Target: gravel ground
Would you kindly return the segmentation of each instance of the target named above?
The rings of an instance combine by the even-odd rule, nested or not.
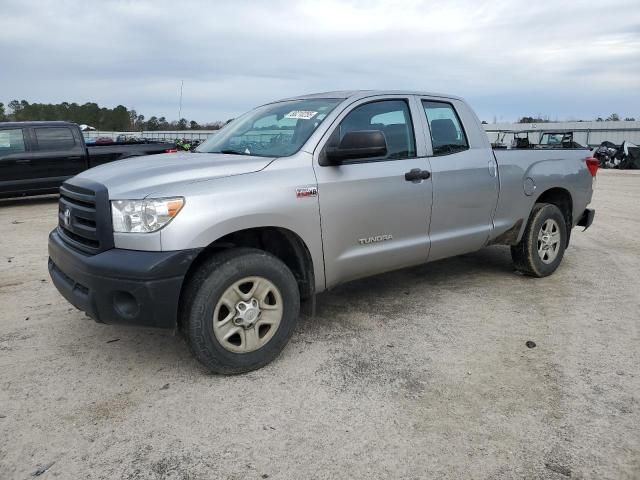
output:
[[[578,478],[609,479],[640,478],[640,334],[640,175],[626,172],[600,172],[593,203],[597,211],[595,223],[585,234],[576,229],[562,266],[551,278],[529,279],[514,273],[507,247],[494,247],[472,254],[354,282],[320,296],[316,318],[302,318],[290,344],[276,361],[260,371],[234,377],[210,376],[191,357],[183,340],[166,332],[95,324],[70,306],[55,292],[46,270],[46,239],[56,220],[56,198],[0,201],[0,479],[48,478],[198,479],[449,478]],[[529,339],[538,346],[527,349]]]

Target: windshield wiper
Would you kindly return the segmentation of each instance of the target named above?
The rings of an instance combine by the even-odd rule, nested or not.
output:
[[[234,150],[230,149],[224,149],[217,152],[211,152],[214,153],[230,154],[239,155],[249,155],[248,153],[241,151]]]

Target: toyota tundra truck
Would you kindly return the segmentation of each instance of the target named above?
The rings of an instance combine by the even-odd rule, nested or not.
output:
[[[493,150],[476,114],[461,98],[439,94],[391,91],[343,91],[300,96],[263,105],[239,117],[197,148],[196,152],[160,155],[110,163],[88,170],[66,181],[60,190],[58,227],[50,233],[48,269],[55,287],[72,304],[98,322],[168,328],[182,332],[195,357],[211,371],[230,375],[263,367],[281,352],[294,331],[303,300],[314,306],[316,294],[347,281],[470,252],[492,245],[509,245],[516,270],[533,277],[545,277],[559,268],[574,226],[590,227],[595,214],[589,205],[598,164],[584,148]]]

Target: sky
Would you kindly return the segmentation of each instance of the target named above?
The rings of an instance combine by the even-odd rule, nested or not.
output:
[[[465,97],[483,121],[512,121],[522,116],[547,116],[552,120],[593,119],[613,113],[640,119],[640,10],[638,0],[568,1],[527,0],[370,1],[356,0],[231,0],[131,1],[101,0],[0,0],[0,103],[15,99],[46,103],[93,101],[108,108],[121,104],[148,117],[155,115],[178,119],[180,83],[184,80],[182,117],[200,122],[225,120],[271,100],[302,94],[335,90],[368,89],[403,89],[447,93]]]

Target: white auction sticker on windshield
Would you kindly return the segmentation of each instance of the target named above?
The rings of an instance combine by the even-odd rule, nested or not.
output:
[[[285,115],[285,118],[296,119],[303,119],[307,120],[312,118],[319,112],[315,111],[292,111]]]

